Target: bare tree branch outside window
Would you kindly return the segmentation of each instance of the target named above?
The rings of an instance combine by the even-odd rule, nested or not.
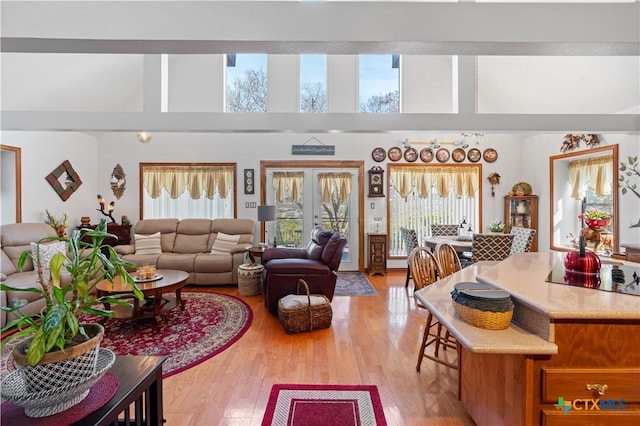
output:
[[[227,112],[267,112],[267,83],[266,74],[261,67],[257,70],[247,69],[243,76],[237,76],[231,85],[227,84]]]
[[[371,96],[366,102],[360,104],[360,112],[379,113],[394,113],[399,112],[399,91],[395,91],[384,94]]]
[[[314,113],[327,112],[326,91],[325,86],[319,82],[315,83],[307,83],[303,85],[301,96],[301,112]]]

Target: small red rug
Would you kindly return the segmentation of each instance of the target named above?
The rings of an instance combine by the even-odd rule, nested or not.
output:
[[[162,322],[158,324],[153,318],[136,320],[106,319],[91,315],[83,317],[84,322],[103,322],[105,333],[100,346],[111,350],[119,356],[128,355],[168,356],[163,366],[163,377],[165,378],[197,365],[223,351],[239,339],[248,329],[252,322],[253,314],[251,308],[243,301],[235,297],[218,293],[182,292],[182,298],[186,304],[185,310],[174,309],[162,315]],[[10,352],[20,339],[8,343],[3,349],[1,375],[16,368]]]
[[[386,420],[377,387],[372,385],[315,385],[284,384],[273,386],[261,426],[387,426]]]

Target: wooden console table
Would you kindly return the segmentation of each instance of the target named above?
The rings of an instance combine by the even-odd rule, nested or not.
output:
[[[127,245],[131,244],[131,225],[123,225],[115,223],[107,223],[107,232],[116,236],[118,238],[105,238],[103,244],[111,246],[123,245]],[[91,238],[83,235],[82,241],[87,243],[91,243]],[[97,225],[90,225],[89,229],[95,229]]]
[[[118,356],[109,372],[115,375],[119,381],[119,388],[113,398],[101,408],[75,424],[76,425],[110,425],[114,424],[151,425],[160,425],[164,422],[163,413],[162,380],[162,365],[167,357],[151,356]],[[130,408],[133,403],[133,410]]]

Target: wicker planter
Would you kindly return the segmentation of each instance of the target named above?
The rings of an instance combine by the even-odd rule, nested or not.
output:
[[[67,348],[63,351],[48,352],[43,359],[35,366],[28,365],[25,353],[31,339],[26,339],[14,348],[13,355],[15,362],[19,365],[26,389],[30,392],[36,392],[61,387],[71,383],[84,381],[95,373],[99,350],[99,346],[104,334],[104,327],[99,324],[83,324],[86,331],[91,340],[82,341],[77,344]]]

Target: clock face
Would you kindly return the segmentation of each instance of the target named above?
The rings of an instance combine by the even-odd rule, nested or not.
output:
[[[379,193],[381,189],[379,186],[374,186],[373,185],[372,190],[374,193]]]
[[[371,177],[371,179],[372,183],[376,184],[380,184],[381,182],[381,176],[378,174],[373,174]]]

